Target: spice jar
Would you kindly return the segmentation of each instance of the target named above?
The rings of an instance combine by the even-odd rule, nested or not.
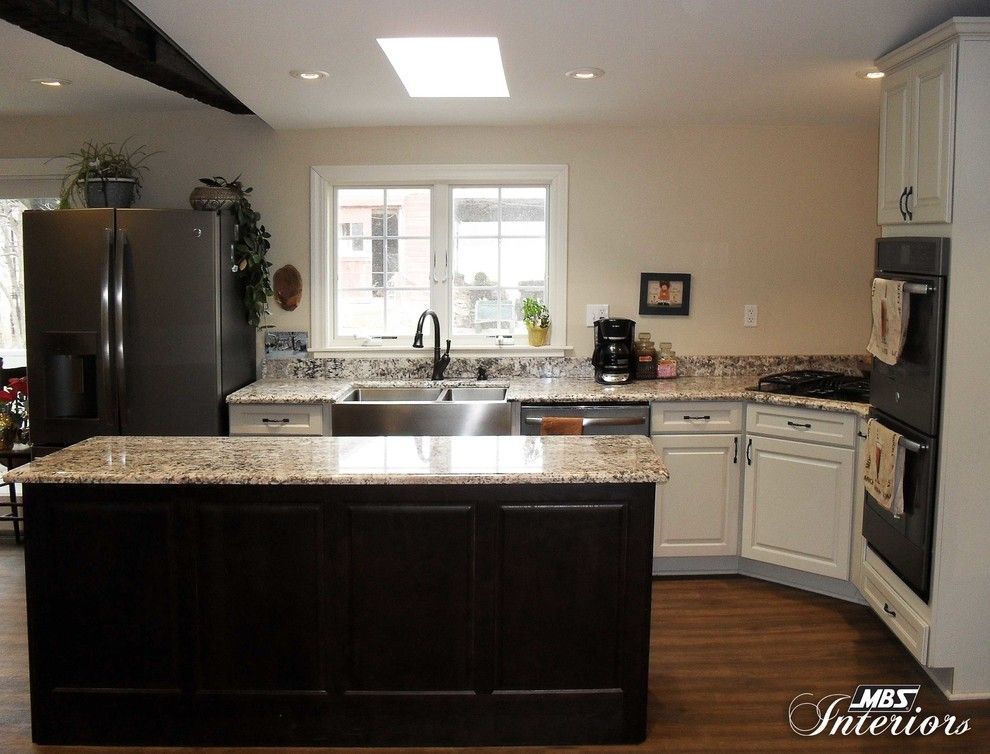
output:
[[[662,342],[660,345],[660,351],[657,363],[656,372],[657,377],[663,379],[677,378],[677,364],[676,355],[672,348],[672,344],[668,342]]]
[[[635,374],[635,379],[655,379],[657,375],[657,352],[652,341],[650,339],[650,333],[640,333],[634,347],[636,361]]]

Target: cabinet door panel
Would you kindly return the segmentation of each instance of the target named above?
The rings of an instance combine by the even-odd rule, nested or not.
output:
[[[909,183],[910,167],[909,163],[912,122],[912,97],[911,78],[907,72],[898,72],[885,78],[881,94],[880,157],[878,192],[878,225],[901,224],[906,221],[901,213],[901,197]]]
[[[744,490],[742,553],[744,557],[841,579],[849,578],[849,567],[854,467],[854,450],[760,437],[750,437],[752,465],[747,468]]]
[[[738,554],[739,473],[741,455],[736,435],[659,435],[653,437],[653,443],[671,472],[670,481],[657,487],[657,506],[655,519],[654,556],[705,556]]]
[[[626,505],[606,503],[598,505],[502,505],[497,560],[497,654],[496,689],[588,689],[619,688],[622,684],[622,669],[617,651],[623,640],[623,606],[626,596],[617,587],[622,581],[626,543],[625,531]]]
[[[913,188],[909,206],[913,214],[912,222],[949,222],[951,218],[951,197],[953,129],[951,123],[953,109],[955,45],[950,45],[927,56],[910,68],[914,73],[914,109],[913,178],[909,183]]]
[[[320,691],[326,686],[320,638],[324,624],[322,604],[324,569],[322,512],[319,506],[286,504],[246,506],[220,503],[203,505],[198,513],[196,531],[197,690],[213,692],[272,691]]]
[[[346,579],[350,596],[347,605],[347,689],[353,691],[452,691],[473,689],[474,669],[473,638],[475,567],[475,509],[473,505],[355,505],[348,510]]]

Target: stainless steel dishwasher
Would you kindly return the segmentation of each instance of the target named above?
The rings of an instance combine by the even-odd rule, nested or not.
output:
[[[583,419],[583,433],[587,435],[649,435],[650,408],[648,403],[626,403],[622,404],[523,404],[520,408],[519,434],[524,435],[540,435],[542,422],[545,417],[579,417]]]

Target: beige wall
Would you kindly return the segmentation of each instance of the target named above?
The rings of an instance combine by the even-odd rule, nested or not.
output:
[[[875,126],[750,126],[329,129],[275,132],[256,119],[192,110],[186,113],[120,115],[114,118],[0,119],[0,158],[42,156],[70,151],[84,138],[119,139],[131,134],[168,153],[154,159],[142,206],[183,206],[199,175],[242,173],[255,188],[254,203],[273,235],[273,263],[294,263],[309,280],[309,166],[314,164],[469,163],[567,163],[570,169],[567,339],[579,356],[590,353],[591,329],[584,327],[584,304],[609,303],[612,315],[632,317],[657,340],[670,340],[680,353],[697,354],[859,353],[864,350],[869,328],[868,289],[875,224],[877,130]],[[693,274],[692,313],[688,319],[638,316],[639,272],[689,272]],[[295,313],[276,312],[272,321],[280,328],[309,329],[309,297]],[[742,328],[742,308],[745,303],[759,304],[759,327]]]

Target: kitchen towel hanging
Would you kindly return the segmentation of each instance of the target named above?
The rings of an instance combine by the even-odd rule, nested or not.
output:
[[[540,435],[583,435],[583,417],[553,417],[547,416],[542,419]]]
[[[904,512],[903,482],[904,478],[905,450],[902,446],[900,434],[884,426],[877,420],[869,419],[867,429],[867,439],[863,465],[863,477],[866,490],[877,503],[890,512],[896,518],[900,518]]]
[[[906,337],[909,315],[909,297],[904,290],[904,281],[891,280],[883,278],[873,278],[871,301],[872,309],[872,330],[867,350],[879,360],[889,365],[895,365],[900,357]]]

